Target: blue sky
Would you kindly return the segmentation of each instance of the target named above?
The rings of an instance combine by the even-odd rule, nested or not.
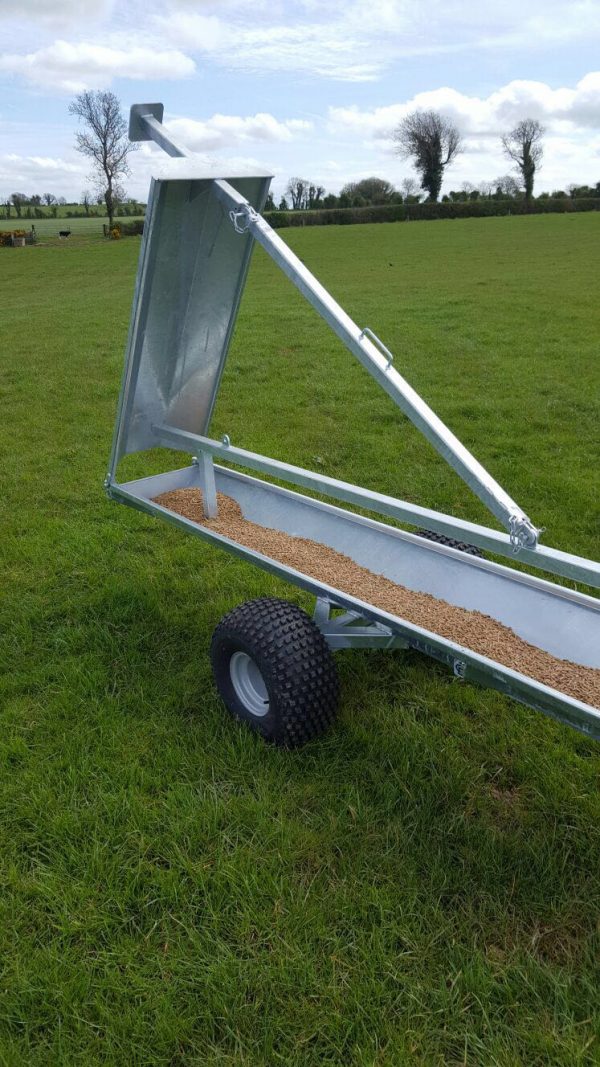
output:
[[[522,118],[537,117],[546,127],[545,154],[537,185],[538,191],[600,180],[600,2],[554,0],[481,4],[434,0],[426,5],[410,0],[376,0],[340,3],[327,0],[219,0],[0,0],[0,199],[14,191],[78,198],[86,185],[87,165],[74,150],[75,120],[67,113],[70,99],[85,88],[112,88],[127,111],[133,101],[164,101],[166,121],[175,136],[200,155],[222,159],[225,174],[241,162],[272,170],[275,194],[280,196],[290,175],[300,175],[336,193],[345,182],[376,174],[398,185],[414,172],[394,151],[392,132],[404,114],[416,107],[434,107],[455,120],[464,136],[464,150],[447,174],[445,189],[492,180],[511,169],[501,150],[500,135]],[[145,199],[156,149],[146,144],[133,158],[128,193]]]

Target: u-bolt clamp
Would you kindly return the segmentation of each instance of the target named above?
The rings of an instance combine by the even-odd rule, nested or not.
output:
[[[230,222],[231,221],[236,233],[241,234],[245,234],[248,230],[251,223],[255,222],[258,218],[258,214],[250,204],[245,204],[237,210],[232,209],[229,213]]]
[[[511,546],[515,555],[523,548],[537,548],[539,535],[542,531],[537,529],[526,516],[513,515],[510,519],[510,525],[509,530]]]

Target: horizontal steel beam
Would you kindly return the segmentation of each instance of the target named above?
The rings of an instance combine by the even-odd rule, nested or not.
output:
[[[169,426],[154,426],[159,443],[194,455],[203,451],[233,464],[262,473],[406,523],[431,529],[460,541],[465,541],[495,554],[515,559],[514,549],[507,534],[405,501],[270,458],[227,444]],[[533,549],[521,548],[518,557],[518,562],[600,589],[600,563],[544,546],[538,545]]]

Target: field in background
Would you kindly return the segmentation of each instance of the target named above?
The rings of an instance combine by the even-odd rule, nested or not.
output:
[[[340,653],[343,705],[339,725],[318,743],[293,754],[270,749],[226,717],[213,689],[207,653],[212,630],[225,610],[258,594],[284,595],[309,608],[303,593],[164,524],[106,501],[102,490],[116,405],[139,240],[0,249],[4,293],[0,498],[4,571],[0,611],[1,1004],[0,1061],[8,1064],[305,1065],[591,1065],[600,1057],[600,746],[498,695],[463,683],[417,653]],[[284,236],[360,324],[372,327],[395,353],[395,364],[546,532],[545,543],[597,558],[600,550],[599,322],[594,283],[599,271],[600,218],[592,214],[302,230]],[[234,443],[478,521],[488,515],[259,250],[255,257],[210,435],[229,433]],[[128,457],[123,475],[176,466],[178,456]]]
[[[59,230],[70,230],[74,236],[103,236],[103,225],[108,223],[108,217],[70,218],[60,217],[56,219],[51,218],[37,219],[0,219],[0,230],[14,230],[21,229],[28,231],[34,226],[39,239],[52,238],[58,238]],[[129,223],[142,216],[116,217],[115,222]]]

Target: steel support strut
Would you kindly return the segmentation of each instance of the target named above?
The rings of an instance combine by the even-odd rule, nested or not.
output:
[[[348,348],[441,455],[508,530],[513,550],[517,553],[521,548],[536,549],[540,532],[517,504],[475,458],[392,365],[392,355],[368,328],[359,328],[250,203],[225,180],[218,179],[213,182],[214,194],[228,213],[232,224],[238,234],[250,233],[261,245]],[[183,157],[188,154],[168,137],[162,125],[162,105],[154,104],[133,106],[131,113],[130,136],[132,140],[153,140],[171,156]]]
[[[330,613],[337,605],[325,597],[317,597],[313,618],[331,649],[336,650],[353,648],[384,649],[407,649],[411,646],[407,640],[382,623],[369,621],[357,611],[344,611],[335,617]]]
[[[238,233],[250,232],[304,296],[387,393],[508,530],[514,549],[537,546],[540,532],[517,504],[464,446],[392,365],[391,353],[386,349],[382,352],[367,336],[373,332],[359,328],[278,235],[238,192],[224,180],[215,180],[215,194],[229,211],[230,219]]]

